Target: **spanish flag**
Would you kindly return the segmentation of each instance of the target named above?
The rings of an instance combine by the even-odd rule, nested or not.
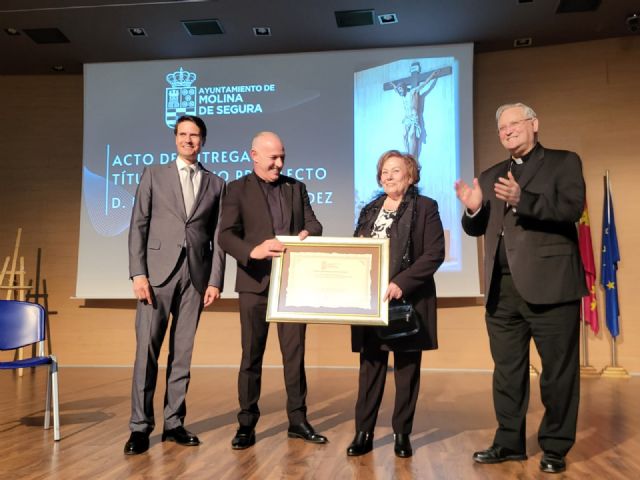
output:
[[[589,291],[589,295],[582,298],[582,320],[590,325],[592,331],[597,335],[599,327],[595,286],[596,282],[596,269],[592,245],[590,224],[586,200],[584,210],[579,222],[578,229],[579,249],[585,272],[586,284]]]

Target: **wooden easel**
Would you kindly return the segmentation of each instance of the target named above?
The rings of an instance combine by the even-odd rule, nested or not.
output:
[[[58,312],[49,310],[48,299],[47,281],[43,277],[42,282],[42,292],[40,291],[41,271],[41,262],[42,252],[41,248],[37,248],[36,269],[36,275],[34,292],[26,294],[27,300],[31,300],[35,303],[41,304],[45,310],[46,320],[45,324],[46,332],[46,340],[49,354],[52,354],[52,344],[49,320],[49,315],[54,315]],[[38,355],[43,356],[45,355],[44,346],[41,342]],[[31,281],[29,281],[29,285],[31,285]],[[41,299],[43,303],[39,303]]]
[[[6,300],[12,300],[26,301],[28,291],[33,287],[25,283],[25,279],[24,256],[18,256],[21,238],[22,229],[18,228],[13,254],[13,257],[7,256],[0,274],[0,290],[6,290]],[[3,284],[5,273],[7,276],[7,282]],[[11,261],[10,270],[8,267]],[[19,260],[19,270],[17,265]]]
[[[15,244],[12,257],[6,256],[0,275],[0,291],[6,291],[5,300],[13,300],[26,301],[27,295],[32,286],[25,284],[25,279],[24,256],[18,256],[21,238],[22,229],[18,228]],[[16,350],[14,359],[19,360],[23,359],[23,349],[21,348]],[[18,375],[23,376],[23,369],[18,369]],[[7,279],[6,284],[4,281],[5,275],[7,275]]]

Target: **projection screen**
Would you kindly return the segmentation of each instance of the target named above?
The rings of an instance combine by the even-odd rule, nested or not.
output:
[[[324,236],[350,236],[360,208],[381,191],[376,182],[376,161],[388,149],[414,152],[422,165],[420,192],[437,200],[445,231],[447,257],[436,277],[438,296],[465,297],[480,295],[476,240],[464,235],[460,227],[461,208],[454,195],[453,182],[460,177],[470,180],[473,176],[472,94],[473,44],[349,51],[117,63],[87,64],[84,68],[84,125],[83,172],[79,252],[76,296],[80,298],[132,298],[128,269],[127,233],[135,191],[143,169],[148,165],[165,164],[176,159],[173,127],[179,115],[192,114],[202,117],[210,132],[198,161],[228,182],[251,172],[250,143],[254,134],[265,129],[279,133],[285,145],[287,157],[283,173],[306,182],[314,211],[324,227]],[[228,257],[223,297],[234,297],[235,261]]]

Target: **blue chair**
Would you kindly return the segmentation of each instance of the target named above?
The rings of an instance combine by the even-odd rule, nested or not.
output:
[[[39,351],[43,353],[43,343],[45,339],[45,320],[46,316],[44,308],[40,304],[10,300],[0,300],[0,350],[12,350],[33,344],[40,343]],[[53,405],[54,441],[60,441],[58,389],[58,380],[57,375],[58,369],[57,358],[53,355],[41,356],[6,362],[0,362],[0,369],[9,369],[14,370],[22,368],[36,367],[44,365],[48,365],[48,376],[44,418],[44,429],[50,428],[50,418],[51,402]]]

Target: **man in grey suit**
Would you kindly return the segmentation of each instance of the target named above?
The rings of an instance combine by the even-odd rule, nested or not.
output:
[[[260,396],[262,365],[269,327],[265,319],[272,258],[281,254],[285,246],[274,237],[278,235],[296,235],[302,240],[311,235],[321,236],[322,227],[312,210],[305,185],[295,179],[281,175],[285,157],[284,147],[279,137],[271,132],[261,132],[254,137],[251,150],[253,172],[229,184],[228,193],[224,200],[220,231],[220,243],[226,251],[237,260],[236,290],[239,294],[242,355],[238,383],[240,410],[238,417],[239,427],[232,441],[232,449],[246,449],[255,444],[255,427],[260,416],[258,401]],[[289,423],[288,438],[300,438],[311,443],[321,444],[327,442],[326,437],[317,433],[307,421],[306,395],[307,389],[304,363],[306,324],[278,323],[277,328],[283,361]]]
[[[193,116],[183,116],[177,120],[174,131],[178,157],[174,163],[149,167],[144,170],[136,194],[129,232],[129,267],[135,295],[138,300],[136,316],[136,355],[133,374],[132,405],[130,424],[131,435],[124,448],[125,454],[132,455],[143,453],[149,446],[149,436],[155,425],[153,402],[158,370],[158,358],[170,315],[172,316],[167,365],[167,385],[164,402],[164,429],[161,440],[170,440],[186,446],[199,445],[199,439],[183,427],[186,410],[185,400],[190,376],[190,366],[195,334],[202,309],[218,299],[223,286],[225,254],[218,245],[218,223],[225,186],[224,181],[204,168],[196,159],[206,139],[206,126],[200,118]]]
[[[545,411],[538,433],[538,442],[543,452],[540,467],[543,472],[558,473],[566,470],[565,456],[575,441],[579,398],[579,300],[588,293],[578,247],[576,223],[582,215],[585,199],[585,186],[580,158],[574,152],[544,148],[537,140],[539,121],[534,111],[523,103],[501,105],[496,114],[499,139],[511,156],[483,172],[471,187],[462,181],[456,182],[456,194],[466,209],[462,219],[463,230],[471,236],[484,236],[484,258],[486,321],[494,364],[493,397],[498,427],[492,445],[487,449],[473,453],[474,461],[484,464],[526,459],[526,415],[529,398],[529,346],[532,337],[542,360],[540,388]]]

